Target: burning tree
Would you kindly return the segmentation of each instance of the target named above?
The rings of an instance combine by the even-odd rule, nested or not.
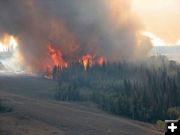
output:
[[[48,52],[51,60],[49,64],[46,65],[45,77],[44,75],[44,77],[48,79],[52,79],[57,80],[58,76],[57,76],[60,70],[64,70],[63,69],[68,67],[68,63],[63,59],[62,52],[60,49],[55,49],[52,44],[49,44],[48,47]]]
[[[69,67],[68,66],[67,62],[65,62],[62,56],[62,53],[60,49],[57,49],[57,50],[51,45],[48,46],[48,51],[52,60],[52,61],[55,66],[59,66],[61,69],[65,68]]]
[[[93,65],[93,57],[89,54],[82,56],[80,60],[79,59],[80,63],[83,65],[85,72],[89,66],[91,69]]]
[[[60,73],[64,70],[68,68],[73,65],[73,64],[78,63],[83,66],[85,72],[88,68],[92,68],[93,66],[98,65],[103,66],[101,65],[105,64],[105,58],[101,56],[102,57],[96,57],[90,54],[88,54],[81,56],[80,57],[78,62],[76,61],[72,64],[65,61],[63,57],[63,54],[60,48],[56,49],[52,44],[49,44],[48,47],[48,51],[50,58],[50,62],[46,65],[45,70],[45,75],[44,77],[48,79],[52,79],[56,80],[60,77]]]

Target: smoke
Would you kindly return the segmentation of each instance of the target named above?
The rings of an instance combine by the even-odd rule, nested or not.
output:
[[[62,50],[64,59],[69,62],[72,62],[78,59],[81,55],[89,53],[99,56],[104,55],[109,61],[113,62],[123,60],[136,60],[145,56],[150,46],[146,46],[144,50],[142,45],[144,38],[141,37],[140,33],[143,28],[138,18],[131,10],[131,0],[77,0],[27,0],[29,1],[21,0],[0,0],[0,32],[2,33],[6,32],[14,35],[20,39],[20,50],[24,59],[24,64],[29,66],[33,70],[42,67],[42,63],[48,63],[48,56],[47,47],[49,43]]]
[[[135,0],[134,1],[133,7],[135,11],[139,16],[140,17],[143,24],[145,25],[146,29],[145,31],[153,33],[153,35],[157,35],[156,36],[164,41],[164,44],[162,45],[174,45],[178,44],[177,41],[180,40],[180,31],[179,27],[180,21],[180,7],[179,9],[180,1],[178,0]]]

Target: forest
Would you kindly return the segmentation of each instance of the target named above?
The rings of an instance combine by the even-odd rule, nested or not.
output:
[[[138,62],[136,63],[123,61],[118,63],[104,63],[102,66],[96,65],[92,67],[88,67],[86,71],[84,71],[83,66],[79,63],[71,65],[68,69],[58,70],[58,67],[54,67],[53,72],[53,77],[58,83],[58,87],[56,91],[54,96],[56,100],[81,102],[88,101],[92,102],[98,105],[98,107],[110,113],[121,116],[142,121],[154,123],[159,120],[172,119],[178,119],[180,116],[180,67],[175,61],[169,61],[166,57],[162,56],[154,56],[143,62]]]

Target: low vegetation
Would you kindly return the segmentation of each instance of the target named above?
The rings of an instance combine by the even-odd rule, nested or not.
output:
[[[91,101],[95,103],[102,109],[111,113],[118,115],[124,116],[130,118],[148,122],[155,122],[159,120],[172,119],[180,117],[180,108],[179,110],[180,102],[180,66],[175,63],[176,62],[166,60],[166,58],[161,56],[157,58],[154,57],[146,62],[139,64],[134,64],[125,62],[113,64],[105,64],[102,66],[95,66],[84,71],[82,65],[78,64],[73,64],[70,68],[63,70],[57,70],[59,71],[53,74],[58,76],[59,86],[55,94],[56,100],[71,101]],[[148,64],[152,62],[153,63],[157,62],[159,64]]]
[[[165,125],[166,127],[166,125],[164,121],[160,120],[159,119],[156,123],[155,128],[156,126],[157,130],[164,132],[166,129]]]
[[[2,103],[2,100],[0,100],[0,113],[11,112],[12,110],[13,109],[7,106]]]

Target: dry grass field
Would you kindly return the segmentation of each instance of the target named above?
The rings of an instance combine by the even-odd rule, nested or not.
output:
[[[56,82],[39,78],[24,76],[0,76],[0,97],[4,103],[12,107],[14,111],[6,113],[0,113],[0,135],[162,135],[163,133],[157,132],[153,125],[146,123],[141,122],[127,119],[111,115],[104,112],[94,107],[77,103],[58,102],[53,99],[53,94],[56,87]]]

